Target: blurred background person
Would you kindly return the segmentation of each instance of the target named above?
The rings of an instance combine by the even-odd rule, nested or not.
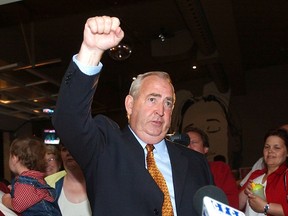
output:
[[[60,154],[59,145],[45,144],[46,148],[45,161],[46,159],[47,164],[45,174],[47,176],[51,175],[55,173],[56,173],[62,169],[62,162]]]
[[[216,161],[221,161],[225,163],[226,163],[226,157],[223,155],[219,155],[219,154],[215,156],[214,156],[213,160]]]
[[[44,179],[46,164],[44,159],[46,151],[44,143],[36,137],[27,137],[23,138],[17,138],[12,142],[10,148],[9,167],[16,177],[11,182],[11,192],[7,193],[2,196],[2,203],[7,207],[23,216],[29,216],[33,215],[42,216],[54,216],[61,215],[60,212],[54,203],[56,194],[54,189],[47,184]]]
[[[288,138],[288,134],[286,130],[282,129],[275,129],[267,132],[264,138],[263,158],[264,164],[264,168],[260,170],[256,170],[251,173],[247,182],[243,185],[239,194],[239,208],[245,210],[246,216],[270,215],[281,216],[287,215],[288,209],[288,201],[287,199],[288,191],[286,178],[287,174],[287,158]],[[264,198],[253,194],[253,187],[255,184],[259,184],[263,185],[264,194]]]
[[[56,189],[56,200],[63,216],[78,216],[83,215],[87,216],[92,215],[91,210],[90,204],[87,196],[86,189],[86,182],[82,171],[80,167],[63,144],[60,145],[61,158],[63,162],[64,170],[54,174],[45,178],[48,184]]]
[[[215,185],[223,190],[227,197],[230,206],[235,207],[233,208],[239,209],[239,204],[238,189],[236,181],[232,172],[229,166],[229,165],[222,161],[208,161],[214,179]],[[184,130],[183,132],[187,134],[190,138],[190,142],[188,146],[187,147],[191,149],[199,152],[205,155],[208,153],[210,145],[209,142],[208,137],[206,133],[200,129],[192,126],[187,126]]]

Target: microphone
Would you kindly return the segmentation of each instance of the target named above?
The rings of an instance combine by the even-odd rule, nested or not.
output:
[[[174,134],[167,134],[166,138],[170,139],[169,140],[178,144],[180,144],[184,146],[188,146],[190,143],[190,139],[188,135],[184,133],[176,133]]]
[[[228,200],[224,192],[220,188],[213,185],[206,185],[208,186],[201,187],[195,194],[193,200],[193,205],[198,215],[199,216],[231,216],[244,216],[246,215],[242,212],[228,205]]]

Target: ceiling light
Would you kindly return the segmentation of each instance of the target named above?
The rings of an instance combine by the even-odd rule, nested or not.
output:
[[[54,109],[46,108],[45,108],[41,111],[44,113],[50,114],[54,113]]]
[[[12,101],[8,100],[0,100],[0,103],[4,104],[8,104]]]
[[[127,60],[125,59],[129,58],[132,52],[132,50],[130,46],[129,45],[120,43],[120,44],[112,48],[110,48],[108,52],[110,57],[115,60],[120,61]]]
[[[166,38],[164,34],[160,33],[158,36],[162,42],[164,42]]]

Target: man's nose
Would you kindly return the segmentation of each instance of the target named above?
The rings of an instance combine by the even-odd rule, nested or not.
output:
[[[157,105],[156,112],[157,114],[161,116],[164,116],[164,104],[160,103]]]

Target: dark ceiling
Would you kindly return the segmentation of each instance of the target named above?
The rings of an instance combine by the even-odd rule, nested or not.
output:
[[[113,60],[107,52],[103,58],[104,67],[98,92],[93,103],[93,113],[111,112],[123,109],[123,99],[128,90],[132,77],[139,73],[151,70],[164,70],[169,72],[177,89],[189,84],[192,80],[214,80],[220,92],[225,92],[230,88],[233,95],[245,95],[245,74],[253,69],[288,64],[288,4],[288,0],[268,1],[248,0],[250,1],[224,0],[213,1],[203,0],[109,0],[102,1],[92,0],[59,0],[55,1],[41,0],[25,0],[0,6],[0,112],[1,116],[11,116],[25,120],[40,119],[50,117],[42,112],[43,108],[54,108],[61,79],[73,54],[77,53],[81,43],[83,27],[87,18],[98,15],[118,16],[125,32],[124,42],[132,47],[132,54],[128,59],[119,61]],[[194,63],[199,67],[195,70],[191,69]],[[161,41],[160,35],[164,36],[165,40]]]

